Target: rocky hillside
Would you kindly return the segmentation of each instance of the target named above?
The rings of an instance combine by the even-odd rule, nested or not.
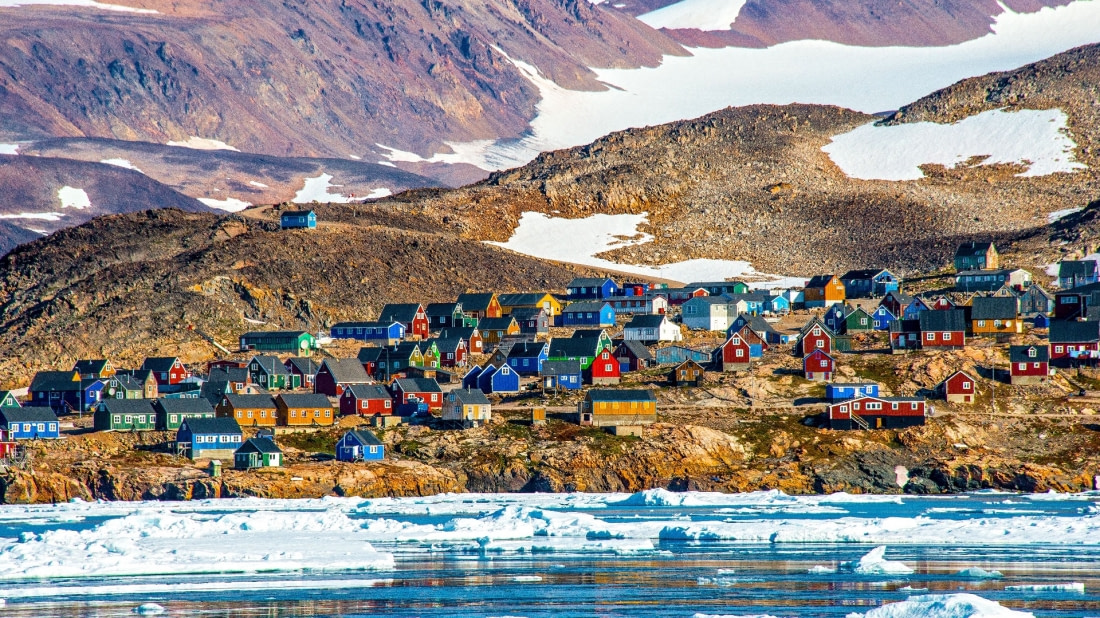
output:
[[[521,257],[445,233],[446,226],[412,209],[348,206],[344,223],[324,222],[317,230],[280,231],[274,215],[249,212],[250,217],[190,213],[169,209],[103,217],[17,248],[0,261],[0,374],[7,385],[23,385],[38,370],[71,364],[76,358],[107,355],[125,367],[154,352],[203,361],[219,353],[199,333],[207,333],[231,349],[241,332],[251,329],[299,328],[315,331],[342,319],[372,319],[385,302],[452,300],[460,292],[479,289],[516,290],[562,286],[580,271]]]

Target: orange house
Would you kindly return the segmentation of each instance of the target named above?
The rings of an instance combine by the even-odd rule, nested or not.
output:
[[[251,426],[275,426],[277,422],[277,408],[275,402],[270,395],[263,394],[245,395],[229,393],[223,396],[215,408],[217,417],[232,418],[242,427]]]
[[[278,425],[283,426],[328,426],[333,425],[335,416],[332,404],[326,396],[318,394],[281,394],[276,399],[276,405],[278,412]]]
[[[457,301],[462,307],[462,311],[468,315],[479,319],[484,318],[498,318],[503,316],[502,307],[495,293],[466,293],[459,295]]]
[[[841,280],[835,275],[815,275],[806,285],[804,291],[804,303],[806,308],[829,307],[835,304],[844,302],[846,297],[845,287]]]

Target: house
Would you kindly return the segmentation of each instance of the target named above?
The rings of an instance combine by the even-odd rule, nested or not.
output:
[[[406,325],[396,321],[361,321],[359,322],[341,322],[333,325],[330,331],[330,336],[335,339],[352,339],[364,341],[376,341],[384,345],[395,345],[406,337]]]
[[[1000,256],[993,242],[978,242],[970,241],[961,244],[956,251],[953,262],[956,272],[975,270],[1000,269]]]
[[[491,404],[482,391],[475,389],[455,389],[446,394],[446,402],[442,411],[442,420],[466,428],[482,426],[491,420]]]
[[[918,318],[920,334],[920,347],[925,349],[934,348],[960,348],[965,346],[966,321],[963,309],[954,309],[945,311],[927,311],[921,312]]]
[[[633,317],[624,327],[623,339],[627,341],[637,341],[649,345],[665,341],[675,342],[684,340],[679,325],[673,324],[664,314],[640,314]]]
[[[955,277],[955,289],[964,292],[991,292],[1006,286],[1019,290],[1025,289],[1033,283],[1031,273],[1022,269],[1005,269],[1001,270],[968,270],[958,272]]]
[[[1050,360],[1049,347],[1032,345],[1014,345],[1009,347],[1010,377],[1010,383],[1014,385],[1030,385],[1043,383],[1049,380],[1050,374],[1049,364]]]
[[[429,410],[441,410],[443,403],[443,393],[437,382],[430,378],[403,378],[395,380],[391,386],[391,392],[395,401],[399,407],[409,404],[425,403]]]
[[[814,349],[803,358],[803,373],[805,378],[812,381],[831,381],[835,370],[835,362],[832,356],[822,349]]]
[[[438,351],[439,357],[439,365],[443,367],[466,367],[468,356],[467,341],[461,338],[456,336],[455,337],[439,338],[427,341],[426,343],[433,347]]]
[[[835,383],[827,384],[825,388],[825,397],[828,401],[833,402],[856,398],[866,396],[879,397],[879,384],[871,382],[858,382],[856,383]]]
[[[760,316],[752,316],[741,314],[734,321],[726,332],[727,336],[741,331],[746,327],[750,328],[755,334],[757,338],[761,339],[766,344],[783,344],[791,342],[791,336],[775,330],[771,323]],[[768,346],[764,345],[759,352],[761,353]],[[752,345],[751,339],[749,344]]]
[[[1055,292],[1055,299],[1054,318],[1058,320],[1067,320],[1077,318],[1087,318],[1090,308],[1100,306],[1100,282]]]
[[[192,418],[184,420],[176,433],[176,447],[178,455],[188,457],[193,460],[208,458],[232,458],[236,449],[243,443],[243,435],[240,427],[234,418]]]
[[[897,397],[864,397],[829,404],[826,408],[830,429],[848,430],[860,428],[865,429],[897,429],[925,424],[926,402],[919,398]]]
[[[372,384],[370,385],[351,385],[344,389],[339,401],[340,414],[346,416],[355,415],[362,416],[389,415],[393,413],[393,403],[389,392],[381,385]]]
[[[176,431],[185,419],[192,418],[216,418],[216,412],[213,406],[204,398],[187,398],[185,399],[160,399],[152,401],[152,407],[155,414],[155,429],[162,431]]]
[[[751,349],[749,343],[737,333],[729,336],[724,343],[716,348],[712,353],[711,366],[716,369],[724,372],[745,371],[749,370],[751,366]]]
[[[239,336],[240,351],[278,352],[283,353],[300,354],[317,348],[315,337],[310,333],[303,331],[252,331]]]
[[[1065,290],[1100,282],[1100,263],[1096,260],[1066,260],[1059,263],[1057,282],[1058,287]]]
[[[881,297],[892,291],[898,291],[900,279],[888,270],[882,269],[860,269],[858,270],[851,270],[841,276],[840,279],[844,287],[846,298],[856,298]]]
[[[585,373],[587,383],[594,385],[616,385],[620,383],[621,377],[621,369],[619,361],[615,358],[611,349],[605,347],[594,358]]]
[[[656,349],[654,354],[657,363],[662,365],[667,364],[677,364],[685,360],[694,360],[701,363],[709,362],[711,357],[711,350],[691,348],[685,346],[675,345]]]
[[[694,330],[721,331],[728,329],[732,321],[738,314],[737,310],[730,306],[729,299],[719,296],[701,296],[690,299],[681,305],[681,321],[687,327]]]
[[[320,394],[281,394],[276,397],[275,402],[277,413],[278,424],[282,426],[328,426],[334,424],[333,408],[328,398]]]
[[[19,445],[8,435],[8,431],[0,426],[0,460],[8,459],[19,453]]]
[[[957,307],[956,303],[946,296],[940,295],[927,304],[928,309],[933,310],[946,310],[953,309]]]
[[[257,437],[246,440],[234,453],[234,467],[239,470],[244,470],[267,467],[280,467],[282,463],[282,452],[271,437]]]
[[[841,332],[844,326],[844,319],[848,311],[846,306],[838,303],[830,306],[822,317],[822,321],[829,329],[835,333]]]
[[[611,305],[617,315],[638,314],[664,314],[668,313],[669,303],[667,296],[662,293],[649,292],[639,295],[615,296],[602,299]]]
[[[620,287],[613,279],[606,278],[575,278],[566,286],[568,299],[572,300],[591,299],[603,299],[620,294]]]
[[[816,315],[801,330],[795,344],[796,355],[804,356],[815,350],[820,350],[832,354],[835,335]]]
[[[970,404],[974,403],[976,395],[976,381],[968,374],[962,371],[956,371],[949,376],[937,386],[937,390],[945,399],[948,403]]]
[[[575,360],[563,360],[561,361],[547,361],[543,363],[540,379],[543,390],[578,390],[582,388],[583,382],[583,373],[579,362]]]
[[[79,373],[81,379],[106,379],[112,377],[116,374],[116,370],[109,359],[92,359],[90,360],[78,360],[74,365],[73,370]]]
[[[60,439],[60,424],[56,415],[51,408],[43,406],[27,406],[25,407],[8,407],[0,408],[0,424],[7,432],[7,440],[42,439]]]
[[[80,387],[81,391],[80,396],[80,412],[86,412],[92,410],[104,397],[106,389],[106,381],[98,379],[82,379]]]
[[[517,308],[512,310],[511,317],[516,320],[519,327],[520,334],[544,335],[549,333],[549,317],[544,309],[540,308]]]
[[[600,338],[586,337],[572,337],[570,338],[553,338],[550,343],[547,360],[576,360],[580,362],[583,371],[587,371],[595,358],[601,351],[611,347]]]
[[[522,342],[513,344],[506,357],[507,364],[518,374],[522,376],[529,376],[538,375],[541,371],[542,364],[547,360],[549,347],[546,342]]]
[[[750,358],[762,358],[763,354],[770,346],[750,325],[745,325],[739,330],[729,335],[737,335],[743,339],[749,346],[750,354]]]
[[[932,309],[929,301],[919,297],[912,297],[907,305],[904,306],[901,313],[901,319],[917,319],[921,312],[933,310]]]
[[[685,288],[696,289],[705,289],[709,295],[738,294],[743,294],[748,292],[748,285],[741,281],[703,281],[701,282],[692,282],[686,285]]]
[[[15,396],[13,392],[9,390],[0,390],[0,407],[22,407],[19,401]]]
[[[447,328],[459,327],[467,325],[467,319],[476,324],[477,318],[468,317],[463,311],[461,303],[455,302],[451,303],[430,303],[425,308],[425,313],[429,322],[429,329],[435,331]]]
[[[1038,314],[1047,315],[1051,314],[1054,310],[1055,306],[1055,297],[1038,284],[1032,283],[1019,297],[1019,310],[1022,315],[1026,316],[1030,316]]]
[[[580,302],[573,302],[562,310],[562,318],[561,325],[568,327],[587,326],[598,326],[603,327],[614,326],[616,322],[616,314],[611,305],[605,301],[584,301]]]
[[[1083,361],[1092,361],[1100,356],[1100,321],[1061,321],[1055,320],[1050,323],[1048,338],[1050,346],[1050,364],[1059,367],[1068,367],[1075,363]]]
[[[558,324],[558,318],[562,310],[561,302],[551,294],[543,292],[502,294],[498,298],[503,316],[508,316],[515,308],[543,308],[546,312],[551,326]]]
[[[502,393],[506,394],[519,392],[520,382],[520,376],[506,364],[498,366],[486,365],[477,377],[477,386],[483,393],[488,394]]]
[[[159,386],[152,372],[148,370],[142,370],[120,370],[116,371],[115,379],[122,381],[123,378],[127,378],[133,382],[127,382],[128,387],[137,386],[141,389],[142,394],[136,398],[154,399],[158,397],[159,393]]]
[[[108,399],[97,406],[93,414],[93,430],[98,431],[151,431],[157,429],[156,422],[156,413],[150,400],[140,399],[129,400],[123,399]]]
[[[463,328],[457,328],[447,329],[440,332],[438,338],[443,339],[458,338],[465,341],[468,353],[474,355],[482,355],[485,351],[485,346],[484,339],[477,327],[465,327]]]
[[[457,302],[466,314],[477,319],[488,318],[498,318],[503,316],[502,308],[496,294],[492,293],[465,293],[458,296]]]
[[[320,369],[320,365],[315,361],[308,357],[292,357],[284,362],[284,366],[291,375],[296,377],[298,382],[302,387],[310,390],[314,389],[315,376]],[[234,392],[240,392],[239,388],[234,384],[233,388]]]
[[[484,368],[478,365],[473,365],[466,373],[463,377],[461,387],[465,389],[478,389],[478,379],[484,370]]]
[[[669,374],[669,382],[676,386],[700,386],[704,381],[705,369],[698,363],[691,360],[686,360],[673,368]]]
[[[341,438],[337,441],[335,449],[337,460],[347,462],[370,461],[379,461],[385,458],[385,446],[372,432],[364,429],[356,429],[345,432]]]
[[[680,306],[693,298],[709,296],[709,292],[704,288],[699,288],[684,287],[682,288],[670,288],[664,289],[668,296],[670,306]]]
[[[606,329],[598,328],[591,328],[589,329],[577,329],[573,331],[571,338],[576,339],[597,339],[601,347],[612,348],[613,342]]]
[[[179,384],[193,375],[184,366],[178,357],[155,357],[153,358],[146,358],[142,364],[141,369],[151,371],[159,386]]]
[[[499,318],[484,318],[479,321],[478,325],[478,329],[482,337],[484,344],[490,346],[498,343],[506,336],[516,335],[520,333],[520,328],[516,320],[511,315],[507,315]]]
[[[221,400],[215,407],[217,418],[231,418],[240,425],[270,427],[277,426],[277,408],[274,400],[270,395],[264,394],[245,395],[239,394],[228,394],[223,396]]]
[[[627,339],[620,343],[614,350],[614,356],[618,361],[620,365],[620,372],[625,373],[631,371],[638,371],[646,368],[654,363],[654,357],[648,348],[639,341]]]
[[[880,302],[880,306],[884,307],[897,319],[903,319],[904,310],[913,300],[911,296],[903,294],[899,291],[894,291],[888,293]]]
[[[656,422],[657,401],[652,391],[643,389],[591,389],[586,393],[583,401],[578,404],[578,424],[601,427],[634,426]]]
[[[315,392],[332,397],[340,397],[343,393],[344,389],[350,386],[372,384],[373,381],[357,358],[336,359],[327,357],[322,363],[315,378]]]
[[[844,319],[841,331],[845,334],[849,334],[861,332],[868,332],[875,329],[875,321],[874,317],[862,308],[857,307],[850,309]]]
[[[1036,329],[1044,329],[1048,328],[1051,320],[1046,314],[1039,313],[1034,315],[1032,319],[1032,327]]]
[[[406,335],[415,338],[425,338],[429,335],[430,324],[424,307],[418,303],[385,304],[379,315],[378,321],[389,323],[396,322],[404,325]]]
[[[653,284],[648,282],[632,281],[626,281],[621,284],[621,294],[627,296],[642,296],[653,290],[656,286]]]
[[[29,387],[30,405],[36,407],[49,407],[56,415],[82,411],[83,390],[78,371],[41,371],[36,373]]]
[[[247,368],[252,382],[267,390],[292,390],[300,387],[300,377],[292,374],[277,356],[257,355],[250,360]]]
[[[234,393],[230,385],[223,372],[219,370],[211,371],[211,378],[206,380],[201,386],[199,397],[205,400],[213,406],[217,406],[225,395]]]
[[[1023,333],[1023,324],[1017,313],[1018,305],[1016,298],[998,297],[993,296],[989,297],[975,297],[972,302],[971,309],[971,330],[974,335],[994,335],[1018,333]]]
[[[392,348],[384,348],[378,364],[380,373],[384,372],[386,376],[399,375],[411,367],[425,367],[425,359],[420,342],[408,341],[400,343]]]
[[[826,307],[839,303],[843,303],[846,297],[846,291],[843,283],[836,275],[829,274],[813,276],[804,287],[804,304],[805,308]]]
[[[303,211],[286,211],[281,213],[280,218],[280,223],[281,229],[315,229],[317,226],[317,219],[315,211],[311,210],[305,210]]]
[[[920,349],[921,345],[921,333],[919,320],[914,319],[912,320],[894,320],[890,323],[889,330],[889,334],[890,344],[892,352],[896,353],[904,351]]]

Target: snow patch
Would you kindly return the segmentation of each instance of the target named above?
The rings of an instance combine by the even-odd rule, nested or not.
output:
[[[1048,224],[1052,224],[1059,220],[1082,210],[1085,207],[1076,207],[1074,208],[1069,208],[1052,212],[1048,214]]]
[[[923,164],[939,164],[951,168],[978,157],[981,165],[1000,164],[1024,164],[1028,169],[1016,176],[1041,176],[1061,172],[1070,173],[1087,167],[1073,160],[1073,151],[1076,145],[1066,132],[1067,116],[1060,109],[1014,111],[992,110],[968,117],[952,124],[922,122],[883,126],[871,123],[834,137],[822,150],[850,177],[858,179],[900,181],[921,179],[925,176],[919,166]]]
[[[179,141],[169,141],[166,145],[202,150],[227,150],[239,152],[238,149],[218,140],[203,138],[196,136],[189,136],[187,140]]]
[[[249,181],[249,184],[256,187],[263,188],[270,188],[265,184],[260,182],[254,181]]]
[[[703,31],[721,31],[730,29],[747,0],[681,0],[681,1],[644,14],[638,15],[637,19],[656,29],[695,29]]]
[[[997,603],[969,593],[946,595],[933,595],[913,596],[905,601],[887,604],[863,614],[851,613],[847,618],[858,618],[862,616],[866,618],[1034,618],[1033,613],[1016,611],[1004,607]]]
[[[90,200],[86,192],[82,189],[67,186],[58,189],[58,197],[61,202],[61,207],[66,209],[70,207],[80,209],[89,208],[91,205]]]
[[[100,163],[111,165],[128,169],[141,173],[141,170],[135,167],[129,160],[122,158],[112,158],[101,160]]]
[[[0,0],[0,8],[28,6],[35,5],[72,6],[91,8],[112,11],[151,14],[157,14],[159,11],[105,3],[101,3],[94,0]]]
[[[838,570],[835,568],[822,565],[815,565],[807,570],[808,574],[820,575],[825,574],[835,574]]]
[[[377,199],[389,196],[393,194],[391,189],[383,187],[374,189],[366,196],[366,199]]]
[[[253,204],[234,198],[229,198],[221,200],[212,198],[197,198],[198,201],[210,207],[231,212],[238,212],[247,208]]]
[[[0,143],[0,154],[11,155],[18,155],[18,150],[21,144],[9,143]]]
[[[322,203],[350,203],[358,198],[346,196],[339,194],[332,194],[327,191],[331,187],[337,187],[341,185],[331,185],[332,175],[326,173],[322,173],[318,177],[305,179],[303,188],[298,191],[292,199],[292,202],[302,204],[316,201]]]
[[[895,481],[898,487],[904,487],[908,483],[909,479],[909,474],[907,468],[904,466],[899,465],[895,467]]]
[[[64,216],[64,213],[55,212],[39,213],[25,213],[11,214],[0,214],[0,219],[28,219],[33,220],[58,221]]]
[[[533,257],[590,266],[597,268],[677,281],[720,280],[731,278],[761,279],[754,287],[801,287],[807,280],[759,273],[747,261],[707,259],[694,259],[657,266],[623,264],[597,257],[601,253],[612,249],[643,244],[652,241],[652,236],[638,231],[638,227],[647,222],[647,214],[598,214],[578,219],[555,218],[536,212],[526,212],[521,215],[518,226],[507,242],[486,241],[486,243]]]

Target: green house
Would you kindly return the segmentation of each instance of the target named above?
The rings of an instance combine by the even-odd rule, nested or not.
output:
[[[874,318],[868,312],[861,308],[857,307],[849,312],[844,319],[844,333],[867,332],[874,330]]]
[[[189,418],[215,418],[216,414],[214,408],[207,399],[200,397],[198,398],[186,398],[158,399],[153,402],[153,406],[156,416],[156,429],[161,430],[177,431],[183,421]]]
[[[317,348],[315,337],[306,331],[259,331],[246,333],[240,336],[240,351],[282,352],[297,354]]]
[[[252,383],[268,390],[292,390],[301,387],[301,376],[293,373],[277,357],[261,355],[252,358],[247,367]]]
[[[587,371],[596,357],[603,349],[610,349],[610,344],[600,337],[590,337],[553,338],[550,342],[547,361],[577,361],[581,366],[582,370]]]
[[[12,391],[4,390],[0,390],[0,407],[21,407],[20,403],[16,398]]]
[[[93,427],[95,431],[151,431],[156,429],[156,413],[150,400],[142,399],[108,399],[102,401],[97,407],[93,415]]]
[[[248,469],[264,467],[278,467],[282,465],[282,452],[270,437],[256,437],[248,440],[234,452],[234,468],[239,469]]]

